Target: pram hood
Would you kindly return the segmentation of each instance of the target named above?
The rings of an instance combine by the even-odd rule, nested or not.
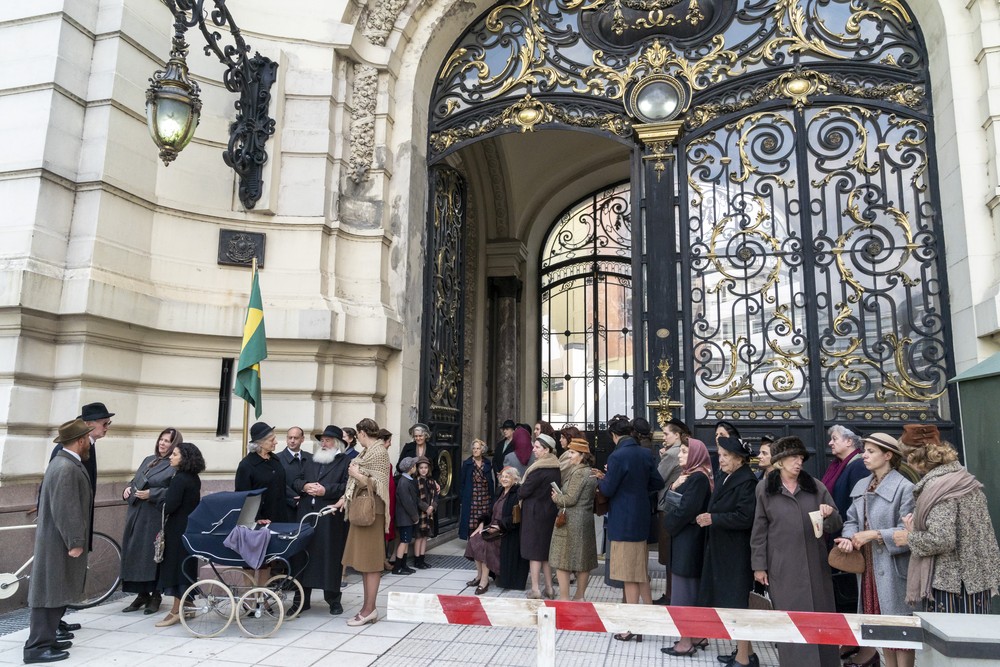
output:
[[[249,491],[219,492],[202,497],[194,511],[189,515],[185,535],[201,535],[206,534],[227,536],[237,524],[243,508],[248,498],[261,496],[266,489],[258,489]]]

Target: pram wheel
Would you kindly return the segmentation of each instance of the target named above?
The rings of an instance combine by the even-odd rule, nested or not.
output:
[[[245,593],[258,585],[251,571],[246,570],[242,568],[234,567],[221,569],[216,572],[217,578],[230,589],[233,595],[234,599],[238,599]]]
[[[261,587],[252,589],[243,595],[238,602],[237,623],[246,635],[256,638],[265,638],[274,633],[280,626],[284,618],[284,608],[278,595],[274,591]]]
[[[294,578],[288,575],[277,575],[267,580],[265,586],[276,594],[281,601],[284,609],[284,620],[291,620],[297,617],[305,603],[303,586]]]
[[[205,638],[217,636],[229,626],[234,614],[235,602],[231,590],[220,581],[207,579],[196,582],[187,589],[181,598],[181,623],[195,636]]]

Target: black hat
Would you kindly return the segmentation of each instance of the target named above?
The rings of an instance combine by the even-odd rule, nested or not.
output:
[[[274,427],[264,422],[257,422],[250,427],[250,442],[256,442],[262,440],[274,431]]]
[[[634,431],[642,436],[649,436],[652,431],[650,424],[644,417],[638,417],[633,420],[632,425]]]
[[[342,429],[335,425],[326,425],[324,432],[314,433],[313,436],[316,440],[320,440],[324,437],[332,437],[343,441],[344,437]]]
[[[776,439],[773,434],[769,433],[764,433],[760,438],[760,445],[770,444],[773,443]]]
[[[679,429],[684,433],[690,436],[691,434],[690,428],[688,426],[685,422],[675,417],[673,417],[667,421],[667,424],[671,424],[675,426]]]
[[[500,428],[503,429],[512,429],[516,428],[516,423],[510,419],[506,419],[502,424]]]
[[[720,437],[718,440],[718,446],[732,453],[749,459],[752,455],[751,447],[746,443],[736,438],[724,437]]]
[[[772,465],[782,459],[791,456],[802,456],[804,460],[809,459],[809,453],[806,449],[802,440],[796,436],[786,436],[780,438],[771,445],[771,459]]]
[[[110,413],[104,404],[99,402],[89,404],[82,406],[81,413],[77,418],[85,421],[95,421],[112,417],[116,413]]]

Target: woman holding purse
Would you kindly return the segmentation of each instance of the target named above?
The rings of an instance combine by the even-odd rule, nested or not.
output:
[[[556,568],[559,585],[559,600],[570,600],[570,575],[575,572],[577,588],[572,600],[584,600],[590,573],[597,565],[596,540],[593,507],[597,481],[591,471],[594,461],[588,442],[582,438],[574,438],[569,443],[561,473],[561,492],[551,491],[551,499],[559,509],[562,521],[557,517],[550,547],[549,558],[550,566]]]

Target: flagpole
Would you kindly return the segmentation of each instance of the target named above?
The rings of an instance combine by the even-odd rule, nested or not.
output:
[[[242,457],[246,457],[248,444],[249,432],[249,402],[244,399],[243,427],[242,430]],[[251,287],[251,293],[253,288],[253,280],[257,270],[257,259],[255,255],[252,260]]]

